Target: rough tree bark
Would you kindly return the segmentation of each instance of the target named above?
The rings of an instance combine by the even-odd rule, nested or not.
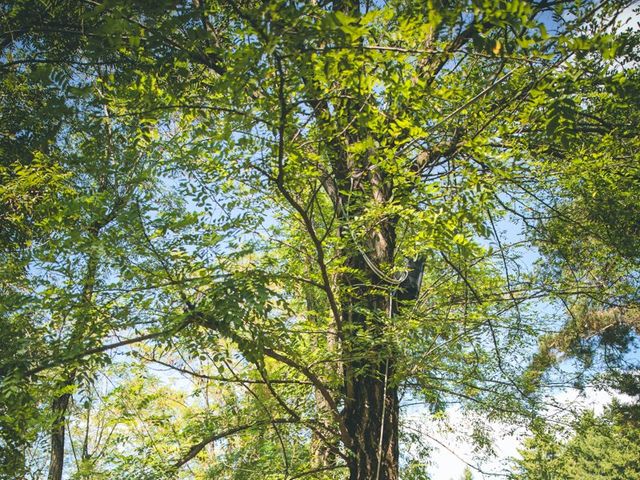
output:
[[[63,476],[65,444],[65,430],[66,414],[69,405],[71,394],[66,393],[59,396],[53,400],[51,407],[54,418],[54,422],[51,429],[50,438],[51,445],[50,448],[50,462],[48,476],[48,480],[61,480]],[[65,382],[65,386],[71,383]]]
[[[397,480],[399,476],[399,401],[397,385],[394,380],[397,353],[392,345],[384,341],[384,322],[391,322],[399,307],[398,301],[417,300],[424,262],[420,259],[407,261],[407,276],[399,286],[384,285],[364,262],[362,254],[351,259],[350,265],[379,283],[379,288],[365,287],[355,288],[359,296],[350,298],[345,306],[343,322],[345,331],[352,333],[345,340],[345,357],[353,359],[345,364],[344,375],[345,401],[344,418],[352,441],[350,471],[350,480]],[[385,258],[390,261],[395,249],[395,222],[392,221],[374,235],[376,246],[373,257],[379,261]],[[362,330],[374,337],[374,344],[368,342],[364,345],[357,345],[354,340],[357,330]],[[389,294],[382,293],[385,286]]]
[[[368,235],[368,245],[356,247],[346,263],[355,273],[344,278],[348,291],[352,292],[343,302],[343,328],[345,332],[343,351],[346,358],[344,372],[345,408],[343,414],[351,441],[350,480],[396,480],[398,476],[398,427],[399,407],[397,387],[393,381],[395,362],[393,347],[384,340],[385,324],[393,317],[398,305],[393,301],[392,290],[395,286],[387,284],[373,269],[369,262],[379,266],[392,264],[396,246],[395,219],[391,217],[382,221]],[[375,170],[369,175],[367,187],[375,202],[384,203],[388,201],[392,192],[392,183]],[[359,344],[360,333],[373,340]]]
[[[417,299],[424,264],[422,260],[408,261],[406,278],[399,284],[380,272],[395,264],[397,215],[388,215],[381,219],[369,230],[359,245],[351,230],[352,219],[363,214],[367,200],[383,207],[403,192],[394,191],[393,178],[376,165],[374,150],[357,156],[348,153],[350,144],[364,140],[370,133],[361,127],[347,128],[362,110],[364,99],[353,93],[342,105],[347,113],[347,126],[341,125],[335,130],[346,132],[344,136],[330,141],[327,145],[332,164],[333,180],[326,189],[333,201],[337,216],[341,222],[340,235],[348,246],[344,252],[349,273],[339,277],[340,290],[348,292],[341,298],[344,407],[342,414],[351,441],[349,462],[350,480],[397,480],[399,476],[399,407],[398,386],[394,379],[397,355],[393,344],[386,339],[385,332],[386,326],[398,312],[398,300],[405,301]],[[360,2],[356,0],[343,0],[334,3],[334,8],[352,16],[360,16]],[[366,201],[355,206],[348,197],[353,194]]]

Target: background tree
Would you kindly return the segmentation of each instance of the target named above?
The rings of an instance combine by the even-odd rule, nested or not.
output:
[[[557,429],[538,432],[525,443],[525,448],[522,452],[522,459],[518,460],[514,478],[529,479],[565,478],[569,479],[588,478],[634,479],[640,477],[640,466],[634,453],[637,449],[638,430],[637,403],[632,406],[623,406],[615,402],[600,416],[596,416],[591,412],[586,413],[574,423],[568,432]],[[636,414],[632,417],[628,416],[631,411]],[[564,432],[565,438],[560,437]]]

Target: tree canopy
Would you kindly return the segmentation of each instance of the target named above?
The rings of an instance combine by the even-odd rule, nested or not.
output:
[[[619,390],[637,387],[638,286],[640,233],[639,33],[623,21],[633,2],[541,0],[404,1],[232,1],[14,0],[1,2],[0,63],[0,221],[0,322],[0,474],[8,478],[234,478],[390,480],[427,477],[429,439],[413,431],[405,411],[418,403],[436,420],[455,404],[485,421],[524,422],[538,429],[547,399],[562,387],[612,384]],[[586,472],[583,431],[603,433],[602,451],[619,442],[617,416],[585,419],[560,458],[572,472]],[[491,450],[487,427],[480,419],[468,427],[478,449]]]
[[[613,403],[602,416],[596,416],[591,412],[587,412],[566,431],[540,430],[526,442],[522,457],[518,462],[518,473],[513,478],[539,480],[556,478],[577,479],[585,478],[600,479],[639,479],[640,469],[636,453],[638,449],[638,404],[631,407]],[[568,438],[563,441],[562,434]]]

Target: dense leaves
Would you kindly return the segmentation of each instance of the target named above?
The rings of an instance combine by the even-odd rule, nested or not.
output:
[[[628,419],[629,408],[614,403],[602,416],[595,416],[589,412],[585,414],[572,426],[568,439],[557,438],[563,433],[557,430],[539,432],[526,442],[526,448],[522,453],[522,459],[517,462],[519,471],[513,478],[537,480],[556,478],[577,479],[583,478],[604,479],[637,479],[640,474],[640,468],[636,453],[638,449],[638,430],[637,405],[631,408],[635,410],[635,418]]]
[[[77,478],[335,478],[368,479],[427,478],[417,439],[404,424],[404,406],[420,402],[434,418],[442,418],[453,403],[491,420],[536,422],[550,387],[598,381],[633,385],[633,344],[638,334],[638,34],[621,23],[627,2],[502,1],[416,2],[62,1],[51,2],[9,1],[2,4],[0,175],[2,327],[0,332],[3,475],[26,472],[59,480],[65,471]],[[477,423],[472,436],[479,449],[490,447],[486,429]],[[615,431],[616,419],[592,419],[594,432]],[[568,357],[582,362],[563,371]]]

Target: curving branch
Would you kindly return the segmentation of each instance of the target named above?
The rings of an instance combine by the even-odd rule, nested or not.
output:
[[[223,431],[214,433],[206,437],[201,441],[191,446],[183,456],[172,464],[172,470],[177,470],[183,466],[195,457],[209,444],[216,441],[253,428],[271,424],[287,424],[300,423],[300,421],[296,419],[281,418],[279,419],[267,419],[254,422],[233,427]]]

